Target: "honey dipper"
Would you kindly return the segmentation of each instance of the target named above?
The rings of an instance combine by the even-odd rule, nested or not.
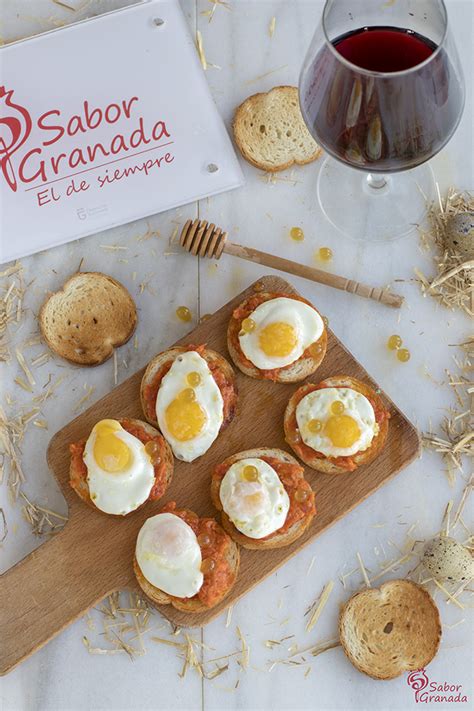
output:
[[[219,259],[223,252],[259,264],[301,277],[366,298],[374,300],[395,308],[400,308],[405,298],[382,288],[373,287],[315,268],[300,264],[284,258],[237,244],[227,240],[227,233],[213,223],[197,219],[193,221],[187,220],[182,230],[180,238],[180,244],[186,251],[195,256]]]

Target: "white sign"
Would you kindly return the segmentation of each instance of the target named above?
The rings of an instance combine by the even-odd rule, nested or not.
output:
[[[244,180],[227,132],[213,102],[200,62],[177,0],[151,0],[0,48],[0,263],[239,186]]]

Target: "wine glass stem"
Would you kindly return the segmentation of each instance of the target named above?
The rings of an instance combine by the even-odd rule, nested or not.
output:
[[[383,188],[387,183],[386,178],[381,175],[373,174],[369,173],[367,176],[367,183],[370,188],[377,190]]]

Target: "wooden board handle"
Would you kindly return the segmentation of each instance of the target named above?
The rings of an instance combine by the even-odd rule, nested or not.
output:
[[[297,263],[290,260],[266,253],[249,247],[245,247],[231,242],[226,242],[223,251],[226,253],[298,276],[367,298],[371,299],[392,307],[398,308],[403,304],[404,298],[385,289],[369,286],[322,270]]]
[[[103,561],[97,551],[89,550],[87,555],[78,551],[78,529],[80,522],[75,521],[76,527],[69,522],[64,529],[0,576],[0,675],[4,675],[46,643],[77,618],[83,615],[84,611],[101,600],[109,593],[121,586],[122,581],[117,581],[117,586],[111,584],[111,575],[104,576]],[[100,526],[96,533],[98,543],[101,535]],[[82,531],[87,539],[91,531]],[[128,581],[123,579],[123,587]]]

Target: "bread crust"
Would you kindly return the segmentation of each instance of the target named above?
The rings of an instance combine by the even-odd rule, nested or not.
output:
[[[301,392],[309,393],[314,390],[314,383],[309,383],[300,387],[291,397],[284,414],[284,422],[285,440],[301,460],[313,469],[328,474],[346,474],[350,473],[347,469],[336,464],[327,457],[322,457],[303,455],[294,448],[294,433],[290,425],[295,415]],[[323,382],[329,387],[344,387],[354,389],[374,401],[377,406],[387,409],[379,395],[369,386],[355,378],[345,375],[340,375],[327,378]],[[357,468],[374,460],[381,452],[385,444],[389,427],[388,418],[385,418],[379,428],[379,432],[373,439],[369,448],[362,452],[357,453],[351,457]]]
[[[151,584],[144,576],[139,566],[135,555],[134,554],[133,566],[134,572],[138,583],[141,589],[148,599],[156,605],[171,605],[177,609],[191,614],[203,612],[213,608],[221,602],[231,590],[235,583],[240,565],[240,556],[238,546],[229,537],[229,547],[226,553],[226,559],[231,569],[232,575],[229,581],[228,587],[224,589],[218,599],[210,606],[206,606],[199,598],[195,597],[189,599],[176,597],[169,595],[162,590]]]
[[[155,427],[159,428],[158,422],[156,416],[155,405],[152,412],[147,409],[146,393],[145,393],[147,386],[151,385],[157,372],[166,364],[170,361],[174,361],[177,356],[189,350],[187,346],[177,346],[160,353],[153,358],[149,363],[142,378],[140,389],[140,398],[143,412],[147,421]],[[224,430],[234,418],[237,405],[238,394],[234,370],[228,361],[219,353],[211,349],[205,348],[201,354],[204,359],[210,365],[214,363],[223,374],[226,380],[232,383],[233,389],[233,400],[230,407],[230,416],[222,422],[220,432]]]
[[[339,620],[339,634],[342,647],[349,660],[358,670],[375,679],[384,680],[396,678],[406,671],[413,671],[426,667],[432,660],[438,651],[442,634],[442,629],[439,611],[431,596],[423,587],[409,580],[394,579],[385,583],[379,588],[366,589],[352,596],[341,610]]]
[[[282,533],[278,533],[267,539],[252,539],[238,530],[223,509],[220,497],[221,480],[213,474],[211,481],[211,499],[214,506],[220,513],[222,527],[231,537],[235,541],[244,548],[254,550],[264,550],[280,548],[290,545],[304,534],[314,517],[312,512],[307,514],[301,519],[293,524],[290,528]],[[290,454],[282,450],[274,448],[256,448],[237,453],[225,459],[223,463],[228,468],[237,461],[248,458],[254,458],[269,457],[277,459],[283,462],[299,465],[298,461]],[[304,479],[304,473],[301,469],[301,478]]]
[[[171,448],[159,431],[148,423],[141,420],[130,418],[124,418],[116,420],[122,425],[127,421],[140,428],[155,438],[159,436],[165,463],[166,483],[166,490],[171,482],[174,469],[174,460]],[[71,458],[69,474],[70,485],[82,501],[95,510],[107,516],[111,516],[122,519],[124,515],[118,514],[109,514],[97,508],[91,499],[87,479],[75,477],[75,471],[73,459]],[[125,515],[129,515],[140,509],[147,504],[150,499],[148,498],[137,508]],[[71,484],[74,480],[75,485]],[[160,499],[154,499],[156,502]]]
[[[293,383],[302,381],[315,372],[325,357],[327,348],[327,331],[325,326],[322,334],[316,343],[320,344],[321,350],[317,357],[302,354],[299,359],[288,366],[271,371],[259,369],[245,357],[241,350],[235,347],[234,342],[238,337],[241,321],[232,315],[228,325],[227,336],[227,348],[234,364],[246,375],[255,379],[270,380],[282,383]],[[282,293],[259,292],[245,299],[237,308],[244,308],[249,301],[257,296],[264,299],[261,303],[277,298],[292,298],[292,294]],[[319,314],[318,310],[308,301],[300,297],[295,300],[305,303],[313,308]],[[271,372],[275,374],[271,378],[267,375]]]
[[[135,302],[126,288],[119,282],[110,276],[99,272],[77,272],[70,277],[59,290],[50,294],[41,307],[38,318],[42,335],[49,348],[57,355],[72,363],[87,366],[100,365],[111,357],[116,349],[127,342],[135,331],[137,323],[137,314]],[[63,314],[58,320],[51,315],[51,324],[49,320],[49,313],[61,299],[66,299],[79,281],[89,288],[99,281],[104,285],[113,286],[121,300],[120,311],[116,318],[110,319],[110,305],[91,300],[87,323],[82,310],[79,314],[75,312],[76,305],[73,300],[69,305],[68,317]],[[106,324],[100,323],[100,332],[96,329],[99,319],[92,315],[104,308]],[[71,321],[80,321],[77,326]],[[117,307],[116,303],[111,310]]]
[[[298,91],[297,87],[286,85],[274,87],[268,92],[260,92],[248,97],[239,105],[235,111],[232,124],[234,139],[237,146],[242,156],[250,163],[254,166],[267,172],[278,172],[289,168],[296,164],[299,165],[305,165],[315,161],[319,158],[322,152],[320,147],[316,144],[308,132],[308,136],[315,144],[314,152],[306,158],[294,157],[285,162],[276,165],[272,163],[262,160],[258,161],[249,150],[244,136],[243,123],[248,112],[256,103],[263,101],[269,94],[276,93],[281,93],[288,96],[290,94],[295,96],[298,103],[298,111],[300,114],[300,119],[305,132],[307,132],[307,128],[305,124],[299,108]]]

